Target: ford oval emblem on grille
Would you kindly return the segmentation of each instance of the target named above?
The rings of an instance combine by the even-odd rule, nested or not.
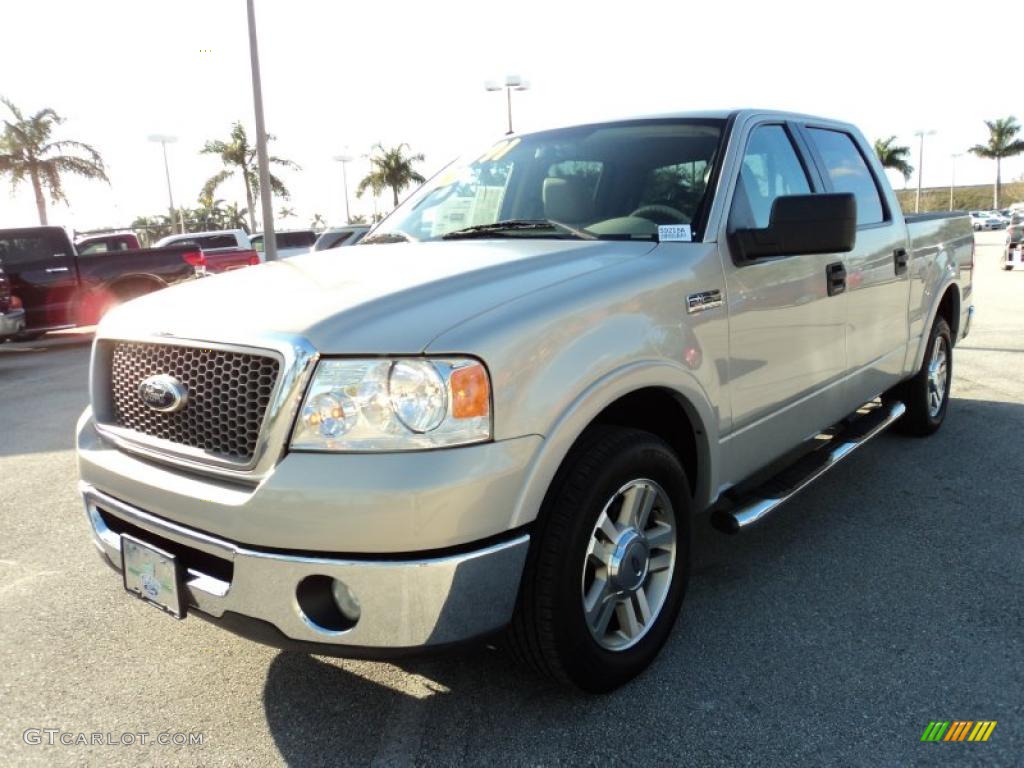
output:
[[[184,408],[188,400],[188,392],[184,384],[172,376],[165,374],[160,374],[147,377],[141,382],[138,389],[139,395],[144,404],[153,410],[165,413],[171,413],[179,411]]]

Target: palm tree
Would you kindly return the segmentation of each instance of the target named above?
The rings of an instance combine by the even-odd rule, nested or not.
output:
[[[51,141],[50,137],[54,127],[65,121],[52,108],[44,108],[28,118],[7,98],[0,99],[14,117],[13,121],[4,120],[3,131],[0,135],[0,173],[10,173],[13,187],[28,178],[33,188],[40,224],[47,225],[47,212],[43,190],[48,189],[53,204],[67,200],[63,189],[61,175],[69,173],[109,182],[101,156],[94,148],[81,142],[66,140]]]
[[[278,210],[278,218],[282,220],[287,220],[285,219],[296,217],[296,214],[294,208],[283,206]]]
[[[910,154],[910,146],[894,145],[897,136],[891,136],[886,139],[876,139],[874,143],[874,150],[883,168],[892,169],[900,173],[907,182],[913,173],[913,168],[908,161]]]
[[[979,157],[996,160],[996,177],[994,189],[993,208],[998,210],[1001,190],[1001,160],[1006,157],[1014,156],[1024,152],[1024,140],[1015,138],[1022,128],[1014,117],[1010,117],[988,121],[984,121],[990,133],[988,144],[972,146],[969,151]]]
[[[316,231],[323,231],[326,227],[326,221],[322,214],[316,213],[313,217],[311,221],[310,228]]]
[[[212,194],[205,193],[200,195],[198,200],[199,206],[195,211],[196,217],[201,224],[202,229],[207,230],[213,230],[225,228],[224,223],[226,216],[226,211],[224,208],[225,201],[221,199],[215,199]]]
[[[361,180],[357,188],[357,196],[362,197],[368,188],[376,195],[387,186],[392,189],[395,208],[399,203],[399,193],[412,184],[422,184],[426,179],[414,169],[413,164],[424,161],[424,154],[405,155],[404,148],[412,149],[405,142],[388,150],[379,142],[374,148],[375,155],[370,156],[371,172]]]
[[[226,168],[210,178],[203,186],[202,193],[212,195],[217,187],[236,172],[241,174],[244,185],[250,231],[256,231],[254,208],[254,200],[259,191],[259,180],[256,145],[249,144],[244,126],[239,122],[235,122],[232,127],[230,141],[226,142],[218,140],[206,142],[201,153],[218,155]],[[269,180],[273,194],[288,199],[289,193],[282,181],[271,174]],[[299,166],[291,161],[270,155],[268,162],[299,171]],[[275,138],[268,134],[268,143]]]
[[[224,218],[223,222],[226,229],[241,229],[248,233],[253,230],[250,230],[246,220],[248,209],[238,207],[237,203],[232,202],[225,207],[224,212]]]

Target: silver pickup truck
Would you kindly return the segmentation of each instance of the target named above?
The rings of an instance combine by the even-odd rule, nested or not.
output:
[[[737,532],[755,523],[891,423],[916,436],[935,432],[947,414],[954,345],[969,332],[974,236],[966,214],[905,218],[869,146],[852,125],[798,114],[737,110],[598,123],[511,137],[458,161],[432,179],[346,255],[314,252],[142,297],[111,312],[99,326],[91,365],[91,404],[76,427],[81,491],[95,544],[131,593],[179,618],[191,613],[263,643],[342,656],[384,658],[494,636],[539,670],[589,691],[610,691],[651,663],[676,622],[688,580],[691,518],[705,512],[724,531]]]

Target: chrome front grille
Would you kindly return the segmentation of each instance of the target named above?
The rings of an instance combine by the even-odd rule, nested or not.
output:
[[[281,365],[276,357],[245,352],[161,343],[112,341],[106,357],[109,361],[110,424],[148,437],[197,450],[234,464],[247,464],[254,459],[264,421],[273,396]],[[139,387],[145,378],[166,373],[181,382],[188,391],[187,403],[180,411],[168,413],[153,410],[140,396]]]

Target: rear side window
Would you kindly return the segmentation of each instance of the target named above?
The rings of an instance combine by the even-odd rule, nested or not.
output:
[[[835,193],[853,193],[856,197],[858,224],[872,224],[884,221],[884,211],[878,189],[871,171],[850,135],[839,131],[814,128],[809,128],[808,133],[822,160]]]
[[[807,194],[811,192],[808,178],[789,136],[782,125],[764,125],[756,128],[751,134],[743,159],[729,220],[731,230],[742,229],[762,229],[768,227],[773,203],[776,198],[782,196]]]

